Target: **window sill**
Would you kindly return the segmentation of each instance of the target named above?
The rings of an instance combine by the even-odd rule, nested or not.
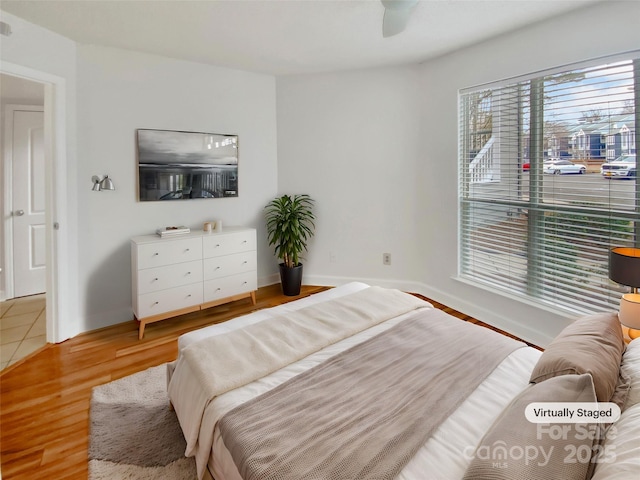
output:
[[[527,296],[508,292],[489,284],[485,283],[462,276],[458,275],[451,278],[454,280],[465,284],[520,303],[569,319],[574,319],[578,316],[589,314],[582,311],[565,308],[539,301],[532,300]]]

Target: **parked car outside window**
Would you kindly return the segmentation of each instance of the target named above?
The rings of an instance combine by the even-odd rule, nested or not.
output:
[[[600,171],[604,178],[608,179],[617,178],[632,178],[637,176],[636,155],[634,154],[625,154],[608,163],[603,164]]]
[[[555,161],[559,161],[559,159],[548,159],[543,161],[543,168],[547,166],[549,164]],[[530,162],[527,162],[522,165],[523,172],[529,172],[530,170]]]
[[[545,161],[543,172],[547,174],[586,174],[586,165],[574,163],[568,160],[557,160],[546,163]]]

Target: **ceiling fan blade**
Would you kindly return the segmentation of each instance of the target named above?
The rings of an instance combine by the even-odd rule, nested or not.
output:
[[[406,27],[409,18],[410,10],[399,10],[385,9],[383,20],[383,37],[389,37],[401,33]]]
[[[395,35],[401,32],[406,28],[410,15],[418,0],[381,0],[381,2],[385,8],[383,19],[383,37],[387,37]]]

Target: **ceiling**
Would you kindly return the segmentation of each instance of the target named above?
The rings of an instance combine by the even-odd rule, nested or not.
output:
[[[529,24],[586,6],[597,0],[420,0],[412,13],[405,31],[393,37],[382,38],[383,4],[378,0],[123,0],[2,0],[1,9],[81,43],[129,49],[181,59],[268,74],[281,75],[324,72],[421,62]],[[12,26],[13,35],[17,35],[16,26]]]

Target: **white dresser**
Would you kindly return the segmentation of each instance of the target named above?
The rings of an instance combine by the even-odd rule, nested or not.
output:
[[[157,235],[138,236],[131,239],[132,277],[132,297],[134,314],[139,322],[139,339],[143,338],[145,325],[164,319],[248,297],[256,304],[255,295],[257,288],[256,230],[251,228],[226,227],[222,233],[197,232],[170,238],[161,238]]]

